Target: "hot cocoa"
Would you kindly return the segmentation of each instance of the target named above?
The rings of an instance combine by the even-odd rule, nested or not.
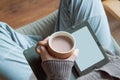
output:
[[[52,49],[53,49],[58,52],[62,52],[63,53],[68,51],[72,49],[74,44],[73,43],[73,42],[69,37],[65,36],[57,36],[53,38],[51,42],[51,45]]]

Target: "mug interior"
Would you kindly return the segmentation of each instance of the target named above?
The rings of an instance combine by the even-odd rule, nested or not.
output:
[[[50,37],[48,43],[51,49],[58,53],[64,54],[67,53],[71,52],[75,47],[75,43],[76,45],[74,37],[69,33],[64,31],[60,31],[53,33]],[[70,50],[63,52],[57,51],[53,48],[51,42],[52,44],[53,39],[54,39],[59,36],[67,37],[72,41],[71,45],[72,43],[72,48]],[[64,49],[64,45],[63,43],[63,47]],[[59,45],[58,44],[58,46],[59,46]]]

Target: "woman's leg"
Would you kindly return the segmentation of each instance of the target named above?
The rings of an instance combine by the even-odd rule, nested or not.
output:
[[[55,29],[58,30],[64,30],[77,24],[84,23],[82,22],[88,21],[96,35],[99,41],[102,45],[103,46],[107,49],[114,53],[114,49],[111,37],[111,35],[107,19],[106,15],[104,11],[103,4],[102,6],[101,0],[61,0],[58,16],[58,20],[56,26],[58,26],[60,27]]]
[[[0,74],[1,74],[8,78],[8,80],[29,80],[29,78],[31,75],[32,71],[27,62],[23,54],[24,49],[26,49],[34,45],[35,45],[36,41],[32,39],[30,39],[30,38],[15,32],[15,31],[6,24],[2,22],[0,22]]]

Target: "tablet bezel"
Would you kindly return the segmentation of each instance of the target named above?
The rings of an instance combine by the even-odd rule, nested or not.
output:
[[[77,76],[81,76],[86,74],[94,70],[95,69],[99,68],[108,63],[109,61],[109,60],[106,54],[105,53],[105,52],[103,48],[99,42],[96,36],[93,31],[88,22],[83,22],[85,23],[74,25],[76,26],[73,26],[70,28],[66,30],[68,32],[72,34],[74,32],[84,27],[87,27],[93,37],[93,38],[98,46],[98,47],[102,53],[104,57],[104,59],[95,64],[88,68],[82,71],[80,70],[77,64],[77,63],[76,61],[74,66],[76,73],[77,71]]]

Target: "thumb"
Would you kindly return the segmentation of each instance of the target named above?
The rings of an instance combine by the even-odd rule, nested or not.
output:
[[[49,37],[45,38],[43,41],[39,41],[36,45],[35,50],[38,54],[41,54],[41,49],[40,51],[42,45],[43,46],[47,46],[47,44]]]

